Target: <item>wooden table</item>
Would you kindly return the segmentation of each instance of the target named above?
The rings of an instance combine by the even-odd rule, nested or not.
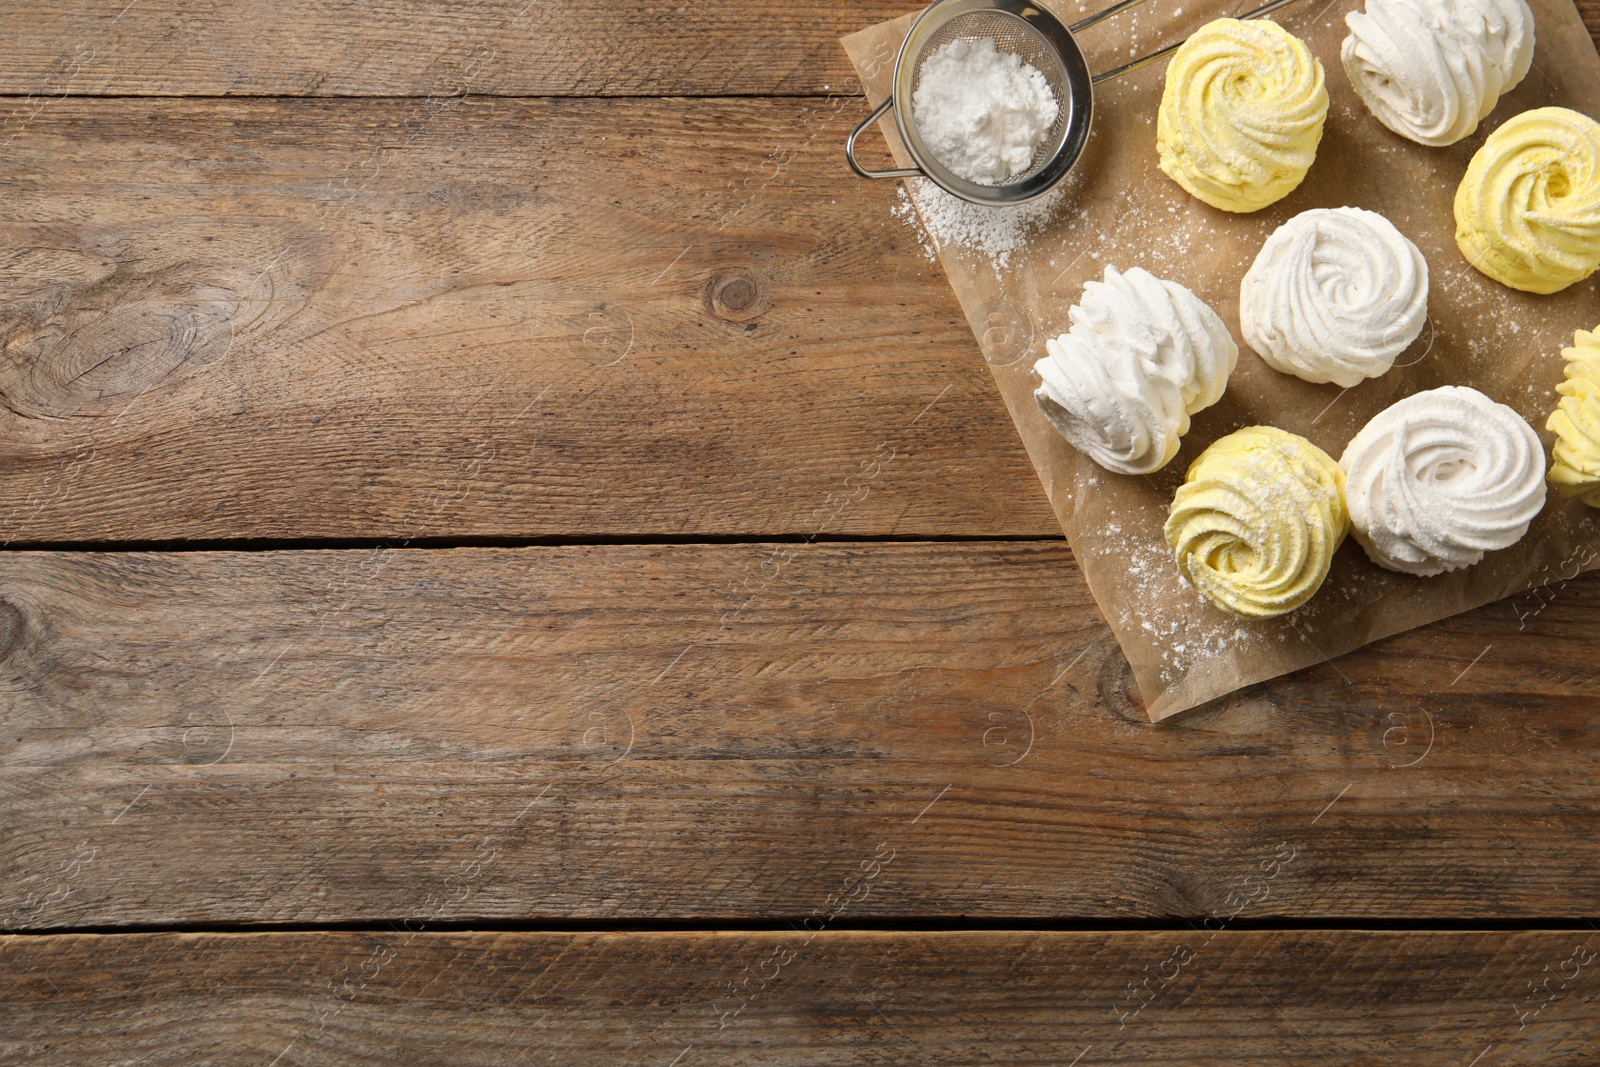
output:
[[[7,551],[0,553],[0,928],[0,1062],[65,1064],[976,1063],[1593,1065],[1600,1056],[1600,734],[1600,579],[1480,609],[1150,727],[940,272],[892,209],[892,187],[852,179],[839,148],[864,109],[836,38],[904,10],[902,3],[644,5],[380,0],[231,5],[201,0],[70,1],[6,14],[0,448]]]

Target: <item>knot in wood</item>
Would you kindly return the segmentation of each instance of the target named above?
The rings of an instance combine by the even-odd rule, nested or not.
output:
[[[709,281],[706,292],[707,304],[712,314],[724,321],[746,323],[755,320],[770,307],[768,284],[762,276],[744,270],[734,270],[717,274]]]
[[[0,662],[8,659],[24,645],[27,626],[27,618],[23,610],[8,600],[0,599]]]
[[[183,364],[213,362],[233,344],[231,314],[237,301],[209,301],[189,305],[165,296],[142,294],[117,302],[117,294],[105,294],[108,300],[99,308],[88,303],[51,310],[30,322],[13,323],[0,360],[0,392],[15,411],[32,417],[115,412],[125,407],[128,400],[169,376]]]
[[[23,417],[121,416],[133,401],[158,386],[182,384],[190,370],[226,359],[236,348],[257,344],[300,311],[336,259],[335,241],[296,224],[226,224],[211,220],[182,223],[162,221],[124,227],[48,225],[6,227],[9,247],[0,251],[0,400]]]
[[[1108,645],[1097,678],[1098,703],[1114,715],[1127,722],[1142,726],[1150,725],[1132,668],[1125,656],[1107,635]]]

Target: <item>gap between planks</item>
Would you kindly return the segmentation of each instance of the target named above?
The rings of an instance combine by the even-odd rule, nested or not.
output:
[[[480,548],[509,549],[566,547],[695,546],[757,546],[783,544],[882,545],[1017,543],[1050,543],[1066,541],[1064,535],[1026,534],[807,535],[774,533],[746,535],[619,535],[524,537],[499,537],[487,536],[403,538],[221,538],[186,540],[66,541],[19,541],[0,544],[0,551],[25,552],[175,553],[204,552],[347,551],[405,550],[418,551]]]
[[[250,922],[140,923],[0,930],[0,937],[38,938],[71,935],[149,935],[227,933],[259,934],[342,933],[390,934],[403,930],[437,934],[470,933],[580,933],[701,934],[787,932],[796,930],[804,916],[764,919],[707,917],[698,919],[450,920],[420,921],[411,915],[340,922]],[[883,919],[838,920],[828,925],[829,932],[907,934],[1018,933],[1183,933],[1208,930],[1203,916],[1150,919],[1044,918],[982,918],[932,915]],[[1292,933],[1345,932],[1438,934],[1514,932],[1545,933],[1600,932],[1600,917],[1540,917],[1509,919],[1408,919],[1313,917],[1240,919],[1229,921],[1228,930],[1238,933]]]

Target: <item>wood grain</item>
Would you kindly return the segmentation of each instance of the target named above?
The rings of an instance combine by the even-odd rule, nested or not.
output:
[[[210,0],[144,0],[130,5],[74,0],[19,9],[7,15],[8,60],[0,76],[0,92],[26,98],[0,105],[0,130],[30,121],[63,95],[257,95],[266,96],[635,95],[796,94],[858,91],[857,81],[836,42],[849,33],[917,8],[903,0],[797,5],[774,2],[677,6],[606,3],[531,4],[524,0],[291,0],[271,5],[229,5]],[[1578,0],[1578,8],[1600,41],[1600,7],[1595,0]],[[1213,4],[1216,15],[1237,9],[1235,5]]]
[[[52,100],[47,115],[12,131],[0,213],[0,482],[10,543],[225,538],[609,537],[814,535],[1057,536],[1057,527],[942,274],[920,254],[913,231],[891,216],[893,189],[849,176],[838,147],[861,108],[857,100]]]
[[[1598,938],[1593,931],[1477,933],[1282,932],[946,933],[825,932],[811,935],[786,930],[761,933],[420,933],[410,932],[18,937],[0,948],[0,1056],[9,1064],[454,1064],[880,1064],[1137,1064],[1143,1067],[1231,1067],[1242,1062],[1299,1065],[1452,1064],[1587,1067],[1600,1036],[1596,1012]]]
[[[955,300],[908,227],[890,215],[893,188],[850,177],[839,148],[859,101],[471,101],[437,110],[409,101],[61,101],[12,143],[0,188],[0,485],[9,542],[222,538],[751,535],[1060,536]]]
[[[226,4],[211,0],[140,0],[136,3],[71,0],[7,12],[8,60],[0,77],[0,92],[34,97],[14,104],[9,121],[26,120],[37,103],[70,94],[323,96],[580,95],[822,94],[832,90],[858,91],[838,38],[911,9],[905,0],[853,0],[801,5],[779,3],[670,5],[604,2],[534,3],[524,0],[290,0],[273,4]]]
[[[1581,17],[1598,47],[1600,47],[1600,0],[1575,0],[1575,5]]]
[[[1238,931],[1252,918],[1520,918],[1591,913],[1600,885],[1582,843],[1596,840],[1595,578],[1475,611],[1152,728],[1063,544],[933,543],[265,553],[0,553],[0,928],[394,920],[375,932],[32,935],[0,938],[0,1059],[7,1063],[729,1063],[1588,1064],[1598,1043],[1591,932]],[[262,537],[932,535],[1054,536],[1056,528],[944,281],[889,212],[891,189],[849,179],[837,154],[856,100],[461,100],[500,95],[804,94],[855,90],[835,38],[899,8],[593,8],[501,2],[231,5],[150,0],[11,11],[0,115],[8,156],[0,221],[0,467],[10,541]],[[445,919],[790,918],[796,933],[429,933]],[[877,933],[840,929],[854,919],[1188,916],[1194,931]],[[414,100],[76,100],[91,94],[411,96]]]
[[[0,557],[1,684],[0,927],[39,929],[122,924],[659,917],[800,919],[848,899],[848,916],[1247,917],[1455,918],[1585,915],[1600,896],[1600,874],[1582,843],[1600,838],[1595,579],[1479,610],[1243,693],[1163,727],[1146,726],[1126,668],[1062,544],[916,543],[239,553],[12,553]],[[1294,862],[1268,887],[1258,874],[1284,848]],[[866,890],[858,873],[890,851],[897,858]]]

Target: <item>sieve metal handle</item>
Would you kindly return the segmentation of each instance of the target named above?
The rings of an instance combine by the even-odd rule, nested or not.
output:
[[[1165,58],[1176,52],[1185,42],[1179,41],[1120,66],[1094,75],[1091,81],[1095,84],[1119,77]],[[1236,17],[1242,21],[1261,18],[1297,0],[1270,0],[1263,5]],[[1070,28],[1075,31],[1086,24],[1092,24],[1105,17],[1116,14],[1144,0],[1124,0]]]
[[[1104,20],[1114,17],[1131,8],[1145,2],[1145,0],[1121,0],[1111,6],[1074,23],[1068,27],[1068,32],[1074,35]]]
[[[858,159],[855,152],[857,140],[865,130],[875,123],[893,107],[893,99],[892,94],[850,133],[845,148],[847,159],[852,169],[860,176],[871,179],[923,176],[924,172],[917,167],[886,170],[872,170],[864,166]]]

